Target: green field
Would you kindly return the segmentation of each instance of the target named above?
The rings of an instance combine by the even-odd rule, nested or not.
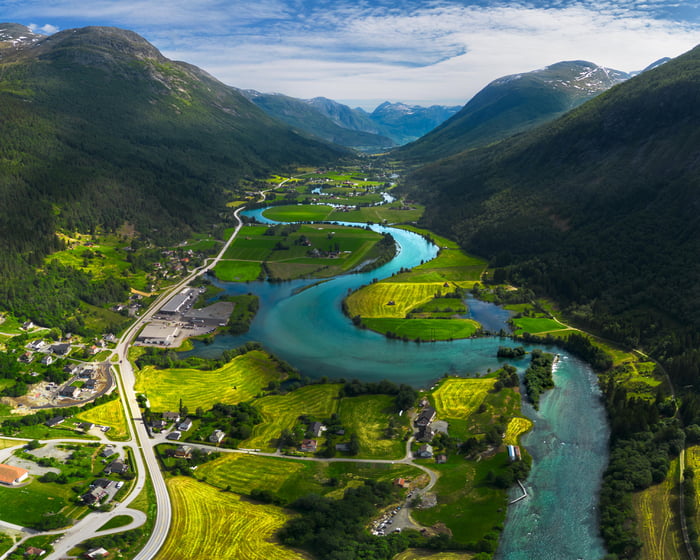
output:
[[[364,318],[404,318],[410,310],[430,300],[438,293],[444,290],[442,284],[437,283],[431,284],[379,282],[364,287],[351,294],[345,301],[348,310],[348,314],[352,317],[358,315]]]
[[[470,337],[477,333],[481,327],[476,321],[469,319],[411,319],[389,318],[367,318],[362,321],[367,328],[383,334],[392,333],[399,338],[406,338],[411,340],[420,339],[426,341],[451,340]]]
[[[296,422],[299,415],[306,414],[321,419],[327,418],[338,409],[338,398],[339,385],[335,384],[305,386],[285,395],[271,395],[256,400],[252,403],[261,413],[264,419],[263,423],[255,426],[252,437],[239,444],[243,448],[260,448],[266,450],[275,449],[281,432],[284,428],[291,429]]]
[[[516,328],[516,334],[521,334],[524,332],[528,332],[532,334],[543,334],[555,331],[570,330],[568,326],[563,324],[558,321],[544,317],[537,317],[533,318],[529,317],[521,317],[519,318],[514,318],[512,321]]]
[[[409,209],[403,210],[400,205],[396,204],[387,205],[364,207],[349,212],[337,211],[331,213],[327,220],[333,220],[351,222],[364,222],[381,223],[385,221],[391,224],[411,222],[417,221],[422,215],[424,211],[424,207],[420,205],[414,205]]]
[[[107,435],[112,439],[118,440],[128,438],[128,433],[127,422],[124,413],[122,403],[120,399],[116,399],[109,402],[84,411],[76,415],[76,418],[83,421],[91,422],[95,424],[110,426],[111,428]]]
[[[97,530],[100,531],[122,527],[130,524],[133,520],[132,516],[126,515],[118,515],[111,519]]]
[[[63,485],[55,483],[42,483],[34,479],[29,485],[12,488],[0,486],[0,519],[7,522],[26,526],[30,526],[38,521],[41,516],[49,512],[56,513],[60,511],[66,506],[70,505],[75,494],[71,489],[70,485]]]
[[[288,515],[280,508],[268,505],[254,504],[242,499],[238,495],[221,491],[188,477],[175,477],[168,480],[168,487],[173,505],[173,516],[171,529],[164,545],[156,556],[157,560],[200,560],[204,550],[208,558],[231,558],[251,560],[298,560],[308,558],[303,554],[281,546],[274,541],[274,534],[288,520]]]
[[[256,279],[264,267],[271,278],[282,280],[304,277],[329,277],[346,272],[366,260],[381,237],[378,233],[359,227],[346,227],[330,224],[298,225],[296,231],[291,227],[246,226],[225,253],[225,259],[215,269],[220,279],[243,281]]]
[[[441,249],[436,258],[421,265],[415,267],[411,270],[387,279],[386,282],[453,282],[462,287],[470,287],[476,282],[480,280],[483,273],[486,269],[487,262],[482,259],[465,254],[459,249],[446,249]]]
[[[413,232],[430,238],[433,243],[442,248],[451,249],[460,249],[459,245],[454,241],[438,235],[428,230],[409,225],[399,225],[398,228]]]
[[[151,366],[147,366],[138,372],[135,388],[137,392],[147,395],[153,411],[163,411],[178,410],[180,401],[191,410],[201,407],[206,410],[218,402],[233,404],[249,400],[263,390],[271,381],[281,379],[281,373],[277,364],[264,351],[253,351],[237,357],[220,369],[208,371],[188,368],[176,368],[159,370]]]
[[[437,552],[428,550],[414,549],[409,549],[404,552],[394,556],[392,560],[472,560],[475,556],[467,553],[455,552]]]
[[[470,417],[484,401],[488,393],[493,390],[496,378],[449,378],[444,380],[432,394],[438,417],[442,419],[460,419],[464,420]]]
[[[439,522],[444,522],[452,532],[455,540],[462,543],[476,542],[496,526],[501,525],[505,519],[506,503],[507,499],[504,492],[485,483],[486,475],[492,470],[500,468],[508,462],[507,454],[499,453],[492,458],[478,462],[465,461],[461,456],[452,457],[444,464],[430,466],[441,473],[434,490],[438,497],[438,505],[429,509],[417,509],[412,512],[413,518],[422,525],[429,526]]]
[[[214,269],[214,273],[219,280],[227,282],[247,282],[256,280],[262,272],[262,266],[260,262],[230,261],[223,260],[218,262]]]
[[[679,478],[679,462],[676,457],[672,462],[665,481],[659,484],[654,485],[640,492],[632,494],[632,501],[637,522],[637,530],[639,538],[643,543],[640,556],[641,560],[673,560],[685,557],[685,549],[682,538],[677,506],[677,486]]]
[[[343,398],[340,405],[339,413],[342,424],[348,433],[355,433],[359,436],[360,452],[357,458],[372,458],[393,459],[402,458],[405,453],[405,443],[402,438],[408,428],[407,417],[399,417],[394,411],[394,397],[387,395],[367,395],[349,398]],[[394,417],[396,422],[401,424],[403,428],[391,439],[386,437],[385,431],[389,424],[389,417]]]
[[[329,215],[333,212],[333,207],[324,205],[294,205],[290,206],[274,206],[267,209],[263,212],[263,216],[271,220],[282,222],[319,221],[323,221],[327,220]]]

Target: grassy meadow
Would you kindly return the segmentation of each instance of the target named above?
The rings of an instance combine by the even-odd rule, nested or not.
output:
[[[458,552],[437,552],[429,550],[415,549],[409,549],[395,556],[392,560],[471,560],[475,557],[473,554]]]
[[[640,556],[640,560],[672,560],[685,557],[685,550],[682,538],[678,513],[678,501],[677,488],[679,477],[679,462],[677,458],[672,461],[666,480],[632,495],[632,501],[637,521],[637,529],[639,538],[643,543]]]
[[[110,426],[111,430],[107,434],[110,439],[118,440],[127,439],[129,434],[126,420],[123,409],[122,403],[120,399],[116,399],[109,402],[84,411],[75,416],[80,420],[100,425]]]
[[[232,404],[249,400],[261,392],[271,381],[281,379],[282,374],[278,366],[265,352],[256,350],[237,357],[220,369],[208,371],[189,368],[157,369],[152,366],[147,366],[138,372],[135,390],[146,395],[150,402],[152,410],[159,412],[178,409],[180,401],[191,410],[198,408],[208,409],[217,402]]]
[[[277,441],[282,430],[293,428],[300,414],[311,415],[320,418],[327,418],[338,409],[338,394],[340,386],[336,384],[323,384],[306,386],[284,395],[270,395],[256,400],[252,403],[260,412],[264,419],[263,423],[255,426],[251,438],[240,443],[240,447],[249,448],[259,448],[267,451],[276,449]]]
[[[381,318],[368,318],[363,320],[363,325],[372,330],[384,334],[391,333],[399,338],[418,339],[432,341],[466,338],[473,336],[481,329],[481,325],[472,319],[421,319]]]
[[[518,445],[520,436],[528,432],[533,427],[533,423],[530,419],[521,417],[512,417],[508,423],[504,439],[504,444],[509,445]]]
[[[188,477],[175,477],[168,480],[168,487],[173,505],[173,519],[168,538],[156,557],[157,560],[197,560],[202,558],[202,550],[211,558],[244,558],[248,560],[301,560],[307,558],[305,554],[280,546],[274,539],[274,534],[288,520],[288,514],[280,508],[270,505],[254,504],[232,493],[221,491]]]
[[[370,458],[396,459],[404,457],[405,445],[402,435],[408,431],[408,417],[399,417],[394,411],[394,398],[389,395],[364,395],[359,397],[343,398],[340,403],[339,414],[341,421],[347,432],[353,432],[358,435],[360,446],[359,458]],[[385,433],[390,417],[394,417],[402,426],[399,437],[388,438]]]
[[[434,283],[430,284],[383,282],[368,285],[349,295],[345,302],[350,316],[358,315],[364,318],[404,318],[409,311],[419,305],[427,302],[443,289],[442,284]],[[391,306],[390,302],[395,302]]]

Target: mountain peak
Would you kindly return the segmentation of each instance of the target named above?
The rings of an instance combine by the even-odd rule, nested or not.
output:
[[[0,50],[19,50],[36,43],[46,36],[35,33],[30,28],[20,24],[12,23],[0,23]]]

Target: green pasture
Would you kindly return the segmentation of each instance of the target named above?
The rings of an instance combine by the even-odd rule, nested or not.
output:
[[[392,224],[397,223],[412,222],[417,221],[422,215],[425,208],[421,205],[414,205],[409,209],[403,210],[399,204],[387,205],[364,207],[347,212],[336,210],[325,219],[350,222],[364,222],[381,223],[385,221]]]
[[[497,489],[486,483],[486,476],[489,471],[503,467],[508,461],[507,454],[499,453],[492,458],[478,462],[466,461],[459,456],[452,457],[444,464],[430,466],[441,474],[433,491],[437,494],[438,502],[434,508],[413,510],[412,515],[415,520],[423,525],[428,526],[442,522],[452,531],[454,540],[461,543],[475,542],[482,538],[496,526],[504,524],[507,499],[504,491]]]
[[[252,403],[260,412],[264,419],[263,423],[255,426],[252,437],[240,443],[240,447],[247,448],[258,448],[266,450],[276,449],[278,439],[283,428],[292,429],[300,415],[304,414],[313,416],[319,419],[327,418],[338,409],[338,401],[339,384],[324,384],[306,386],[284,395],[270,395],[256,400]]]
[[[473,560],[474,556],[475,555],[464,552],[436,552],[432,550],[422,549],[415,549],[411,548],[393,557],[393,560]]]
[[[332,206],[320,205],[292,205],[288,206],[274,206],[267,209],[263,212],[263,216],[271,220],[282,222],[320,221],[325,221],[333,211]]]
[[[422,304],[411,311],[412,315],[420,314],[442,314],[444,313],[450,315],[459,314],[463,314],[467,312],[467,307],[463,300],[459,298],[451,298],[444,297],[440,298],[434,298]]]
[[[75,494],[72,490],[70,485],[63,485],[55,483],[42,483],[35,479],[29,485],[10,488],[11,487],[0,486],[0,520],[24,526],[30,526],[38,522],[41,517],[48,513],[57,513],[70,504]]]
[[[521,334],[524,332],[528,332],[532,334],[540,334],[549,333],[554,331],[567,330],[571,330],[568,326],[563,324],[556,320],[543,317],[537,317],[533,318],[529,317],[512,318],[513,323],[516,328],[515,334]]]
[[[159,370],[152,366],[147,366],[138,372],[135,390],[148,396],[153,411],[163,411],[178,410],[180,400],[191,410],[201,407],[206,410],[218,402],[233,404],[249,400],[261,392],[271,381],[280,379],[282,374],[277,364],[264,351],[253,351],[237,357],[221,368],[209,371],[189,368],[176,368]]]
[[[0,314],[0,332],[9,334],[10,335],[14,335],[21,334],[25,332],[21,328],[22,323],[15,317],[11,315],[3,313],[4,314]]]
[[[394,459],[402,458],[405,453],[405,444],[403,436],[408,427],[406,417],[400,417],[394,411],[394,398],[389,395],[366,395],[350,398],[343,398],[340,404],[339,415],[342,423],[347,433],[356,433],[359,439],[360,451],[358,458],[371,458]],[[396,423],[402,426],[397,432],[394,438],[387,438],[386,430],[392,417]]]
[[[469,319],[429,319],[373,318],[366,318],[361,321],[369,329],[383,334],[392,333],[399,338],[407,338],[411,340],[420,339],[424,341],[451,340],[471,337],[479,331],[481,327],[476,321]]]
[[[482,259],[468,255],[457,249],[441,249],[440,253],[434,259],[416,267],[409,271],[398,274],[386,280],[386,282],[459,282],[464,287],[480,280],[483,273],[486,269],[487,263]]]
[[[256,280],[260,276],[262,269],[261,263],[257,262],[235,261],[222,261],[218,262],[214,270],[215,275],[219,280],[227,282],[247,282]]]

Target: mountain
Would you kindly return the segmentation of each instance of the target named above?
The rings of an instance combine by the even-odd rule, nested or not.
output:
[[[332,118],[318,107],[322,105],[318,100],[323,98],[307,101],[280,94],[266,94],[251,90],[241,90],[242,94],[269,115],[287,124],[295,129],[332,143],[362,151],[381,151],[395,145],[391,139],[374,132],[364,130],[364,125],[359,129],[346,127],[340,124],[341,118]],[[347,125],[353,119],[346,114],[353,110],[328,99],[323,105],[327,108],[331,106],[337,107],[328,113],[343,114]],[[347,111],[336,108],[344,107]]]
[[[114,230],[127,221],[135,224],[140,232],[161,237],[178,237],[217,220],[217,213],[241,179],[299,163],[318,163],[341,156],[340,150],[310,139],[273,120],[237,92],[190,64],[168,60],[155,47],[133,32],[112,28],[90,27],[65,31],[37,40],[23,28],[3,26],[3,33],[11,42],[28,35],[20,48],[3,50],[0,60],[0,104],[3,116],[0,125],[0,252],[42,255],[53,247],[56,228]]]
[[[26,26],[14,23],[0,23],[0,57],[4,51],[16,51],[32,45],[45,37],[45,35],[35,33]]]
[[[541,70],[502,77],[490,83],[473,97],[459,112],[425,136],[399,150],[397,156],[409,160],[429,161],[433,159],[457,153],[468,148],[489,144],[556,118],[613,86],[629,78],[628,74],[583,61],[558,62]]]
[[[388,136],[394,139],[396,143],[401,145],[417,139],[431,131],[461,109],[457,106],[450,107],[434,105],[429,107],[415,106],[410,106],[403,103],[397,103],[383,102],[368,117]]]
[[[462,245],[474,253],[489,256],[498,276],[556,296],[582,325],[592,326],[608,337],[632,345],[643,344],[662,358],[681,350],[683,342],[700,340],[700,126],[700,46],[690,52],[616,86],[552,122],[489,147],[469,150],[423,167],[408,178],[413,195],[428,205],[424,225],[456,237]]]
[[[352,109],[346,105],[337,102],[333,100],[322,97],[317,97],[306,101],[305,102],[329,118],[339,126],[348,129],[382,135],[386,132],[371,119],[367,113],[361,110],[356,109]]]

